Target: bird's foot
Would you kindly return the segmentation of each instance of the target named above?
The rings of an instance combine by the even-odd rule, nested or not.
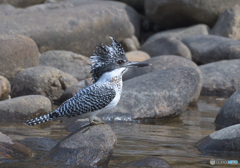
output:
[[[105,124],[104,120],[103,122],[99,117],[93,116],[95,117],[91,117],[89,120],[90,124],[93,125]]]

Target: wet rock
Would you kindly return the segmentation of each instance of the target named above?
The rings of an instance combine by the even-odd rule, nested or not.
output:
[[[140,50],[147,52],[151,57],[155,56],[164,55],[178,55],[186,58],[191,59],[191,54],[188,48],[180,41],[174,38],[170,37],[162,37],[145,43],[141,46]]]
[[[196,25],[189,27],[173,29],[164,31],[162,31],[151,36],[146,40],[146,43],[164,37],[173,37],[177,39],[178,40],[183,40],[181,39],[186,38],[195,35],[208,35],[210,30],[208,26],[204,24],[199,24],[197,25]]]
[[[38,49],[36,44],[33,40],[28,37],[21,35],[13,34],[15,35],[8,35],[0,34],[0,53],[1,57],[0,64],[0,74],[10,80],[12,80],[15,76],[17,72],[28,67],[37,66],[39,61],[38,55],[39,57]]]
[[[21,144],[15,141],[14,141],[9,137],[1,132],[0,133],[0,155],[1,163],[4,162],[9,162],[7,161],[12,160],[25,159],[34,156],[34,154],[32,150]]]
[[[11,99],[2,101],[0,101],[0,120],[5,121],[12,121],[18,119],[27,119],[32,117],[36,117],[36,115],[43,114],[51,112],[51,103],[49,99],[43,96],[37,95],[30,95],[28,96],[24,96]]]
[[[60,104],[67,100],[68,99],[72,97],[80,90],[81,90],[87,86],[91,85],[92,84],[92,80],[90,79],[86,79],[88,80],[84,80],[80,82],[75,85],[73,85],[66,89],[60,97],[56,102],[56,104]]]
[[[53,140],[49,138],[45,138],[41,137],[42,138],[30,138],[22,140],[21,143],[22,144],[29,147],[30,148],[34,150],[46,151],[50,151],[53,147],[57,145],[57,141]]]
[[[58,69],[62,71],[70,74],[75,77],[79,80],[82,80],[90,77],[91,75],[90,73],[91,69],[91,65],[89,61],[87,60],[90,58],[68,51],[48,51],[41,54],[39,64],[45,66],[53,67]]]
[[[199,67],[202,73],[203,79],[203,85],[201,95],[210,96],[229,96],[236,90],[240,87],[240,79],[239,75],[240,71],[240,60],[236,59],[237,60],[229,60],[216,62],[207,64],[200,66]]]
[[[0,100],[5,100],[10,98],[11,88],[11,86],[9,82],[5,77],[1,76],[0,77]]]
[[[226,38],[218,36],[210,35],[206,36],[193,36],[186,38],[185,38],[181,41],[190,49],[192,56],[193,61],[199,64],[204,64],[219,61],[221,60],[238,59],[240,58],[240,42],[236,40]]]
[[[153,158],[149,157],[151,158],[147,158],[140,160],[134,161],[126,164],[126,167],[132,168],[136,168],[134,167],[139,168],[137,167],[146,168],[171,168],[170,164],[166,161],[162,159],[158,158]]]
[[[32,94],[37,95],[43,95],[47,97],[51,100],[55,100],[59,98],[66,88],[67,88],[77,83],[77,79],[67,73],[65,73],[55,68],[44,66],[36,66],[38,67],[28,68],[26,69],[17,74],[17,75],[12,82],[12,96],[15,97],[24,95],[28,95]]]
[[[199,73],[193,68],[182,67],[180,68],[172,68],[151,72],[128,80],[124,82],[123,87],[123,91],[122,96],[119,103],[116,108],[108,111],[104,111],[101,115],[104,120],[114,120],[129,121],[141,119],[150,119],[167,118],[174,117],[180,115],[184,111],[185,111],[188,105],[198,90],[198,88],[200,81]]]
[[[78,131],[70,135],[59,143],[58,145],[54,147],[50,153],[45,159],[49,160],[50,163],[70,166],[89,167],[106,167],[113,153],[117,140],[115,135],[111,129],[111,127],[106,124],[90,126],[82,128]]]
[[[0,4],[4,3],[5,5],[5,3],[10,4],[16,7],[22,7],[22,8],[38,4],[43,3],[46,1],[44,0],[29,0],[31,1],[27,0],[0,0]]]
[[[92,55],[92,52],[98,44],[110,42],[109,36],[113,36],[119,41],[139,34],[139,21],[140,19],[138,13],[132,8],[120,2],[98,1],[85,1],[74,0],[70,1],[65,1],[57,3],[48,3],[37,5],[24,9],[12,9],[0,11],[0,18],[1,26],[0,33],[10,33],[8,32],[24,34],[32,38],[37,43],[40,53],[49,50],[64,50],[76,52],[88,56]]]
[[[190,60],[178,56],[170,55],[166,55],[162,56],[154,57],[145,61],[150,64],[151,64],[151,66],[140,68],[132,68],[130,69],[124,74],[123,79],[126,80],[151,72],[167,69],[172,68],[176,68],[185,67],[192,68],[198,73],[199,77],[198,82],[199,80],[198,88],[195,95],[191,98],[191,101],[196,101],[198,98],[200,94],[202,87],[202,83],[203,83],[202,79],[202,75],[200,70],[196,64]]]
[[[238,124],[236,125],[230,126],[215,132],[209,135],[198,142],[197,147],[201,152],[205,154],[216,155],[227,156],[232,155],[235,157],[240,155],[240,133],[239,128],[240,130],[240,124]]]
[[[240,40],[240,6],[237,5],[232,8],[228,9],[220,15],[220,16],[217,22],[213,28],[211,33],[217,35],[234,39],[236,40]]]
[[[217,126],[217,129],[220,129],[224,127],[230,126],[236,124],[240,124],[240,89],[238,89],[224,104],[221,108],[216,118],[215,122]]]
[[[146,60],[150,58],[150,56],[145,52],[141,51],[137,50],[139,51],[134,51],[128,52],[126,53],[126,57],[127,57],[129,61],[134,61],[141,62]]]
[[[160,1],[152,0],[148,0],[144,2],[145,9],[145,13],[148,19],[155,23],[157,29],[166,29],[178,27],[182,27],[192,25],[198,23],[203,23],[208,25],[212,27],[215,23],[218,17],[223,11],[240,3],[238,0],[220,1],[213,0],[203,1],[199,2],[198,0],[168,0]]]

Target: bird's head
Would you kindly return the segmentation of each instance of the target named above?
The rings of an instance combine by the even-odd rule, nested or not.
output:
[[[125,52],[120,43],[116,41],[113,37],[110,37],[112,41],[112,45],[101,45],[97,46],[96,50],[94,52],[92,57],[91,55],[91,60],[92,64],[91,71],[94,83],[98,81],[98,80],[104,73],[114,71],[112,70],[120,69],[122,74],[130,67],[139,67],[148,66],[149,64],[141,62],[129,62],[127,58]]]

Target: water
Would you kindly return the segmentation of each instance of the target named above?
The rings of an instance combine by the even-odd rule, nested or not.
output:
[[[117,146],[108,167],[125,168],[129,162],[149,157],[157,157],[166,160],[173,168],[205,168],[212,167],[209,163],[211,159],[230,159],[237,160],[237,158],[222,157],[216,156],[206,156],[201,154],[196,148],[196,144],[199,140],[215,131],[214,120],[220,108],[226,100],[214,97],[200,97],[199,101],[195,105],[191,105],[181,116],[173,119],[161,121],[150,121],[139,123],[110,123],[110,125],[117,136],[118,140]],[[34,128],[24,126],[23,124],[18,122],[14,123],[0,123],[0,131],[8,135],[13,139],[18,140],[34,137],[48,137],[59,141],[70,133],[64,128],[64,124],[60,121],[54,121],[54,122],[41,125]],[[36,163],[32,160],[28,162],[17,162],[18,167],[26,167],[28,164],[32,166]],[[229,165],[220,165],[220,164],[213,167],[232,167]],[[0,167],[5,167],[7,164],[14,165],[14,163],[6,163],[4,164],[0,164]],[[47,168],[47,166],[42,166],[43,168]],[[40,156],[44,154],[43,152]]]

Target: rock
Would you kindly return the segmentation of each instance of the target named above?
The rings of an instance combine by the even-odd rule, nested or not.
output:
[[[46,156],[45,159],[49,160],[49,164],[60,164],[69,166],[88,167],[106,167],[113,153],[114,149],[116,145],[117,139],[115,135],[110,126],[106,124],[99,125],[89,126],[82,128],[78,131],[70,135],[59,143],[59,144],[52,149],[49,155]]]
[[[125,3],[132,7],[139,12],[139,13],[144,14],[144,1],[146,0],[118,0]]]
[[[194,35],[208,35],[210,30],[208,26],[204,24],[199,24],[197,25],[196,25],[189,27],[173,29],[164,31],[162,31],[151,36],[146,40],[146,43],[152,41],[156,40],[163,37],[172,37],[177,39],[178,40],[182,40],[184,38],[190,37]]]
[[[240,79],[239,75],[240,71],[240,60],[236,59],[237,60],[229,60],[216,62],[203,65],[199,66],[200,69],[202,73],[203,79],[203,85],[201,95],[210,96],[229,96],[236,90],[240,87]]]
[[[166,161],[162,159],[158,158],[150,157],[151,158],[147,158],[140,160],[135,161],[128,163],[126,163],[126,167],[137,168],[139,167],[144,168],[171,168],[170,164]]]
[[[91,77],[90,70],[91,72],[91,65],[89,61],[87,60],[90,58],[68,51],[48,51],[41,54],[39,64],[45,66],[53,67],[58,69],[62,71],[70,74],[75,77],[79,80],[82,80]]]
[[[240,146],[240,133],[239,128],[240,130],[240,124],[238,124],[236,125],[230,126],[215,132],[200,140],[197,145],[198,150],[199,150],[204,154],[217,155],[221,155],[221,156],[225,155],[226,156],[233,155],[234,157],[239,156]]]
[[[41,138],[28,138],[21,141],[21,145],[22,144],[29,147],[34,150],[46,151],[50,151],[53,147],[57,145],[57,141],[53,140],[49,138],[39,137]]]
[[[132,51],[133,51],[137,50],[140,46],[139,42],[136,36],[132,36],[131,38],[125,38],[122,42],[122,47],[124,48],[125,52]]]
[[[174,38],[170,37],[163,37],[152,41],[144,43],[141,47],[140,50],[147,52],[151,57],[162,55],[178,55],[186,58],[191,59],[191,54],[188,48],[180,41]]]
[[[16,7],[22,7],[22,8],[38,4],[43,3],[44,3],[45,0],[29,0],[31,1],[27,0],[0,0],[0,4],[4,3],[5,5],[5,3],[10,4]]]
[[[106,44],[105,43],[110,42],[109,36],[115,37],[118,41],[122,41],[123,39],[132,37],[134,35],[139,36],[139,24],[140,18],[137,12],[132,8],[120,2],[98,1],[86,1],[73,0],[69,1],[65,1],[56,3],[48,3],[37,5],[24,9],[6,9],[2,11],[0,9],[0,20],[1,24],[0,29],[0,33],[10,33],[8,32],[23,34],[29,36],[37,43],[40,53],[49,50],[65,50],[83,54],[83,55],[90,56],[95,48],[100,43]]]
[[[221,60],[238,59],[240,58],[240,43],[239,41],[226,38],[212,35],[207,35],[209,36],[193,36],[186,38],[185,38],[181,41],[190,49],[192,56],[193,61],[199,64],[204,64],[219,61]]]
[[[237,40],[240,40],[240,7],[237,5],[232,8],[228,9],[220,15],[220,16],[217,22],[214,26],[211,33],[215,35],[217,35],[230,38]]]
[[[21,35],[16,35],[18,34],[12,35],[8,35],[0,34],[0,53],[1,57],[0,64],[0,75],[1,75],[5,77],[9,80],[11,81],[15,76],[17,72],[23,69],[34,66],[37,66],[39,61],[39,56],[38,49],[36,44],[33,40],[28,37]]]
[[[72,97],[80,90],[81,90],[87,86],[91,85],[92,84],[92,80],[90,79],[86,80],[84,80],[80,82],[75,85],[73,85],[66,89],[60,97],[56,102],[56,103],[60,104],[67,100],[68,99]]]
[[[12,96],[15,97],[19,96],[32,94],[35,95],[43,95],[47,97],[51,100],[55,100],[59,98],[66,88],[67,88],[77,83],[77,79],[72,76],[69,74],[63,72],[55,68],[44,66],[36,66],[38,67],[28,68],[26,69],[17,74],[17,75],[12,82]]]
[[[141,62],[146,60],[150,58],[150,56],[145,52],[141,51],[137,50],[139,51],[134,51],[128,52],[127,51],[126,56],[129,61],[136,61]]]
[[[238,89],[224,104],[221,108],[216,117],[215,122],[218,130],[219,129],[236,124],[240,124],[240,89]]]
[[[0,120],[3,121],[13,121],[19,119],[29,119],[32,117],[36,117],[36,114],[43,114],[51,112],[51,103],[49,99],[43,96],[37,95],[30,95],[28,96],[24,96],[11,99],[2,101],[0,101]]]
[[[0,100],[5,100],[10,98],[11,88],[11,86],[9,82],[5,77],[1,76],[0,77]]]
[[[181,67],[192,68],[198,73],[199,79],[198,78],[199,83],[197,88],[198,88],[195,95],[191,98],[191,102],[196,101],[198,98],[200,94],[202,87],[202,83],[203,83],[202,79],[202,75],[200,70],[196,64],[190,60],[178,56],[168,55],[162,56],[154,57],[146,61],[147,63],[151,64],[151,66],[139,68],[132,68],[130,69],[124,74],[123,79],[126,80],[151,72],[168,69],[171,68],[179,68]]]
[[[0,155],[1,163],[5,162],[9,162],[9,160],[14,160],[25,159],[31,157],[35,155],[32,150],[17,142],[12,140],[11,138],[1,132],[0,133]]]
[[[193,68],[182,67],[180,68],[172,68],[151,72],[128,80],[124,82],[122,95],[117,107],[111,110],[104,111],[101,115],[104,120],[114,120],[129,121],[143,119],[150,119],[169,118],[174,117],[180,115],[184,111],[185,111],[188,105],[198,91],[199,81],[200,83],[199,73]]]
[[[208,25],[211,27],[214,25],[218,17],[223,11],[240,3],[240,1],[236,0],[221,1],[211,0],[206,1],[190,0],[166,0],[162,1],[158,0],[148,0],[144,2],[145,10],[145,14],[147,18],[151,21],[155,23],[156,27],[159,29],[166,29],[179,27],[183,27],[191,25],[198,23],[203,23]]]

